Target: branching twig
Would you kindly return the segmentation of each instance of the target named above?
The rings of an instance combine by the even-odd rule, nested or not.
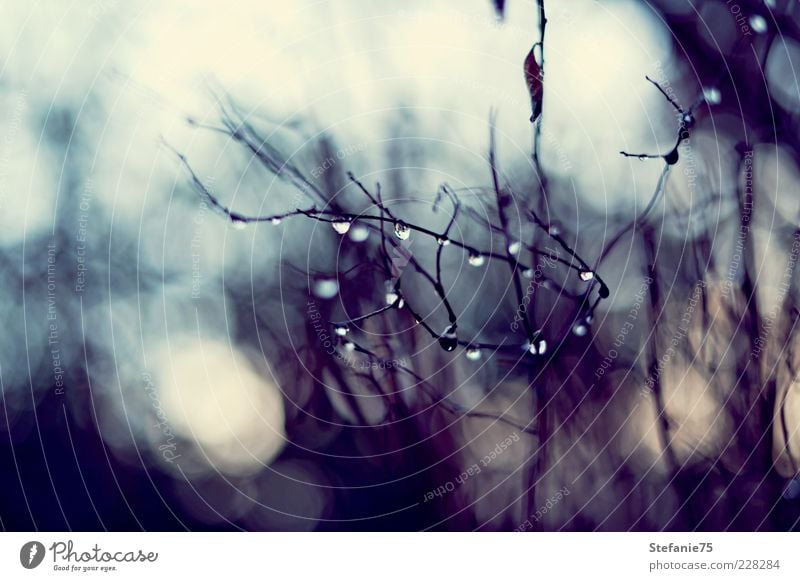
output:
[[[335,204],[295,166],[285,161],[278,151],[245,122],[236,122],[225,108],[222,128],[209,126],[212,130],[229,134],[231,138],[240,143],[269,171],[288,182],[312,200],[312,205],[264,215],[244,215],[224,204],[200,179],[184,155],[168,145],[186,171],[195,190],[211,208],[223,215],[236,227],[254,223],[280,224],[289,219],[304,219],[331,224],[335,233],[346,234],[355,223],[361,223],[379,234],[378,255],[383,273],[389,278],[384,298],[386,304],[368,310],[363,314],[330,322],[345,351],[360,353],[374,361],[380,361],[376,354],[351,338],[351,326],[376,318],[385,321],[391,312],[406,311],[427,335],[448,352],[460,347],[465,349],[468,357],[476,352],[509,353],[519,362],[522,346],[534,354],[538,352],[531,346],[545,343],[526,315],[523,320],[526,342],[522,345],[511,333],[495,344],[476,338],[467,339],[456,335],[458,316],[445,290],[444,250],[446,246],[462,249],[472,266],[480,266],[489,261],[501,261],[509,267],[518,303],[522,306],[524,297],[520,274],[522,270],[535,272],[519,259],[524,245],[511,237],[508,207],[512,198],[511,190],[500,182],[493,121],[490,136],[489,162],[492,184],[487,190],[494,194],[500,226],[487,219],[476,220],[477,213],[469,209],[466,214],[456,191],[445,184],[439,189],[433,207],[435,212],[445,197],[451,202],[452,212],[443,230],[439,231],[400,218],[383,201],[379,183],[373,192],[350,172],[346,175],[371,205],[362,212],[349,211]],[[447,314],[449,325],[443,333],[432,325],[403,291],[403,274],[390,259],[390,251],[400,252],[408,265],[432,288]],[[484,228],[491,238],[497,234],[503,238],[504,252],[484,250],[464,240],[452,238],[452,230],[460,216],[467,215]],[[529,212],[534,223],[556,241],[568,257],[552,256],[553,260],[576,272],[591,274],[591,280],[601,282],[600,298],[608,296],[607,287],[600,277],[591,272],[587,264],[558,233],[548,228],[535,212]],[[434,269],[433,273],[400,244],[412,234],[436,242]],[[466,417],[479,417],[504,422],[526,432],[534,433],[530,428],[499,416],[462,409],[448,401],[426,382],[420,382],[435,403]],[[589,290],[584,293],[570,293],[543,274],[536,274],[551,282],[550,287],[582,307],[587,303]],[[340,278],[367,266],[363,253],[357,263],[341,269],[336,275]],[[418,375],[404,366],[393,367],[422,381]],[[545,364],[543,358],[527,359],[529,366]],[[541,251],[533,245],[525,245],[532,254]],[[363,415],[354,411],[361,422]],[[554,344],[560,345],[564,341],[554,340]]]
[[[634,157],[642,160],[663,158],[665,164],[669,166],[677,164],[679,160],[679,147],[682,142],[688,141],[690,135],[690,131],[694,126],[696,121],[694,115],[694,110],[703,102],[703,98],[702,94],[687,110],[682,109],[678,103],[672,98],[668,94],[659,83],[646,76],[645,78],[656,87],[678,114],[679,120],[675,145],[666,154],[632,153],[621,151],[619,153],[625,157]]]

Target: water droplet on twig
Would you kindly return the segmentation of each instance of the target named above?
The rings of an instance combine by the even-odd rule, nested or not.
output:
[[[513,255],[515,255],[519,253],[521,246],[519,241],[514,241],[509,244],[508,248],[508,252]]]
[[[548,227],[548,233],[552,236],[558,236],[560,235],[562,230],[561,229],[560,225],[556,222],[552,222]]]
[[[548,345],[546,339],[542,339],[538,332],[532,341],[527,341],[524,345],[524,350],[533,355],[542,355],[546,353]]]
[[[399,296],[394,290],[390,290],[386,292],[385,296],[385,300],[386,304],[390,306],[396,303],[399,298]]]
[[[595,276],[594,272],[590,271],[581,271],[579,274],[580,279],[585,282],[587,282],[592,281],[595,277]]]
[[[438,236],[440,237],[437,237],[437,244],[440,246],[446,246],[450,244],[450,240],[446,237],[442,236]]]
[[[407,240],[411,234],[411,230],[408,225],[401,221],[397,221],[394,226],[394,232],[396,237],[401,240]]]
[[[233,216],[233,214],[230,218],[230,223],[232,228],[236,230],[242,230],[246,228],[247,224],[247,220],[244,219],[238,216]]]
[[[482,355],[481,350],[477,347],[472,346],[467,349],[465,354],[467,359],[471,361],[476,361],[480,360]]]
[[[282,221],[280,217],[273,217],[271,220],[271,224],[276,226],[281,224],[281,220]]]
[[[447,329],[443,335],[439,337],[438,341],[442,349],[448,352],[451,352],[457,348],[458,342],[457,336],[454,328],[452,326],[447,328]]]
[[[385,302],[387,306],[394,305],[400,299],[400,295],[396,290],[393,282],[388,279],[385,283]]]
[[[334,330],[335,334],[341,337],[347,335],[349,331],[349,327],[347,325],[337,324],[339,325],[335,325]]]
[[[331,223],[331,225],[335,232],[341,235],[346,234],[350,230],[351,222],[349,219],[341,217],[335,217]]]
[[[485,263],[485,259],[480,253],[470,252],[468,258],[468,262],[471,266],[476,267],[480,267]]]

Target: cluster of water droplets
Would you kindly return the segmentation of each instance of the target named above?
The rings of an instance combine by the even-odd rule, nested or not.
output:
[[[354,224],[351,218],[337,216],[330,221],[332,229],[339,235],[349,234],[352,241],[363,242],[369,237],[369,229],[361,224]],[[321,278],[313,283],[313,292],[318,298],[331,299],[339,293],[339,285],[335,279]],[[448,353],[457,349],[458,341],[455,325],[450,325],[438,339],[441,348]],[[548,348],[547,342],[538,331],[533,339],[525,343],[524,350],[533,355],[544,355]],[[385,300],[386,305],[402,308],[404,302],[392,281],[386,281]],[[334,334],[343,339],[342,346],[349,353],[357,348],[352,341],[345,339],[351,329],[345,324],[341,323],[333,326]],[[572,326],[572,334],[581,337],[587,335],[593,316],[589,314]],[[400,241],[409,239],[412,229],[404,222],[399,220],[394,223],[394,234]],[[468,256],[468,264],[474,267],[479,267],[485,264],[486,260],[484,255],[477,251],[471,250]],[[482,357],[482,352],[479,346],[472,345],[465,348],[465,357],[470,361],[479,361]],[[232,214],[230,221],[233,228],[240,230],[247,226],[249,220]],[[720,101],[719,91],[715,89],[705,89],[704,94],[708,102],[712,103]],[[591,283],[595,278],[595,273],[590,270],[579,271],[580,280]],[[521,242],[512,240],[508,246],[508,254],[515,255],[521,251]],[[562,234],[559,223],[554,222],[549,224],[547,231],[552,237]],[[445,236],[439,236],[436,240],[440,246],[450,245],[450,240]],[[524,277],[533,278],[534,272],[531,267],[522,272]],[[274,225],[280,225],[281,217],[274,217],[269,221]]]

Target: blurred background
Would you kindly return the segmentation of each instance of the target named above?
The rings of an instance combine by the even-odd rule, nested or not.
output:
[[[794,0],[546,0],[544,113],[540,122],[540,164],[533,160],[534,127],[522,63],[541,33],[535,0],[226,3],[204,1],[3,1],[0,40],[0,288],[4,327],[0,342],[0,526],[6,530],[780,530],[797,529],[800,512],[797,356],[798,153],[800,8]],[[577,330],[575,302],[539,292],[534,314],[554,348],[537,361],[440,349],[436,341],[414,330],[407,311],[349,331],[365,343],[379,346],[383,369],[343,347],[325,321],[352,318],[382,305],[384,287],[350,269],[377,261],[378,233],[355,225],[341,236],[327,224],[299,218],[253,224],[234,224],[200,196],[179,153],[208,191],[242,215],[268,215],[320,203],[265,168],[257,153],[219,129],[224,118],[238,119],[302,173],[331,206],[357,212],[367,207],[346,172],[357,176],[405,218],[441,231],[451,210],[432,211],[439,185],[447,181],[477,218],[457,221],[452,238],[498,250],[478,218],[494,220],[488,154],[492,110],[496,116],[498,166],[520,199],[538,206],[610,287],[610,295]],[[461,315],[460,330],[477,341],[525,343],[510,327],[517,303],[502,264],[467,270],[465,256],[450,246],[444,256],[448,293]],[[655,197],[665,161],[622,156],[619,151],[666,154],[675,144],[677,113],[646,75],[685,111],[694,106],[691,133]],[[436,328],[445,328],[444,310],[409,267],[404,286]],[[412,236],[408,252],[429,264],[437,245]],[[529,237],[531,225],[516,221],[515,237]],[[653,199],[647,218],[631,225]]]

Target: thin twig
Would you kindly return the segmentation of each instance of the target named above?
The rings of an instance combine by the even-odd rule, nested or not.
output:
[[[500,224],[503,230],[505,250],[517,299],[519,305],[523,305],[523,293],[519,273],[519,267],[516,255],[511,252],[512,240],[508,228],[508,220],[505,209],[511,198],[508,192],[504,191],[499,182],[496,158],[496,144],[494,114],[492,114],[490,122],[489,162],[497,203],[497,208]],[[533,342],[535,335],[526,310],[523,314],[522,321],[528,341]]]

